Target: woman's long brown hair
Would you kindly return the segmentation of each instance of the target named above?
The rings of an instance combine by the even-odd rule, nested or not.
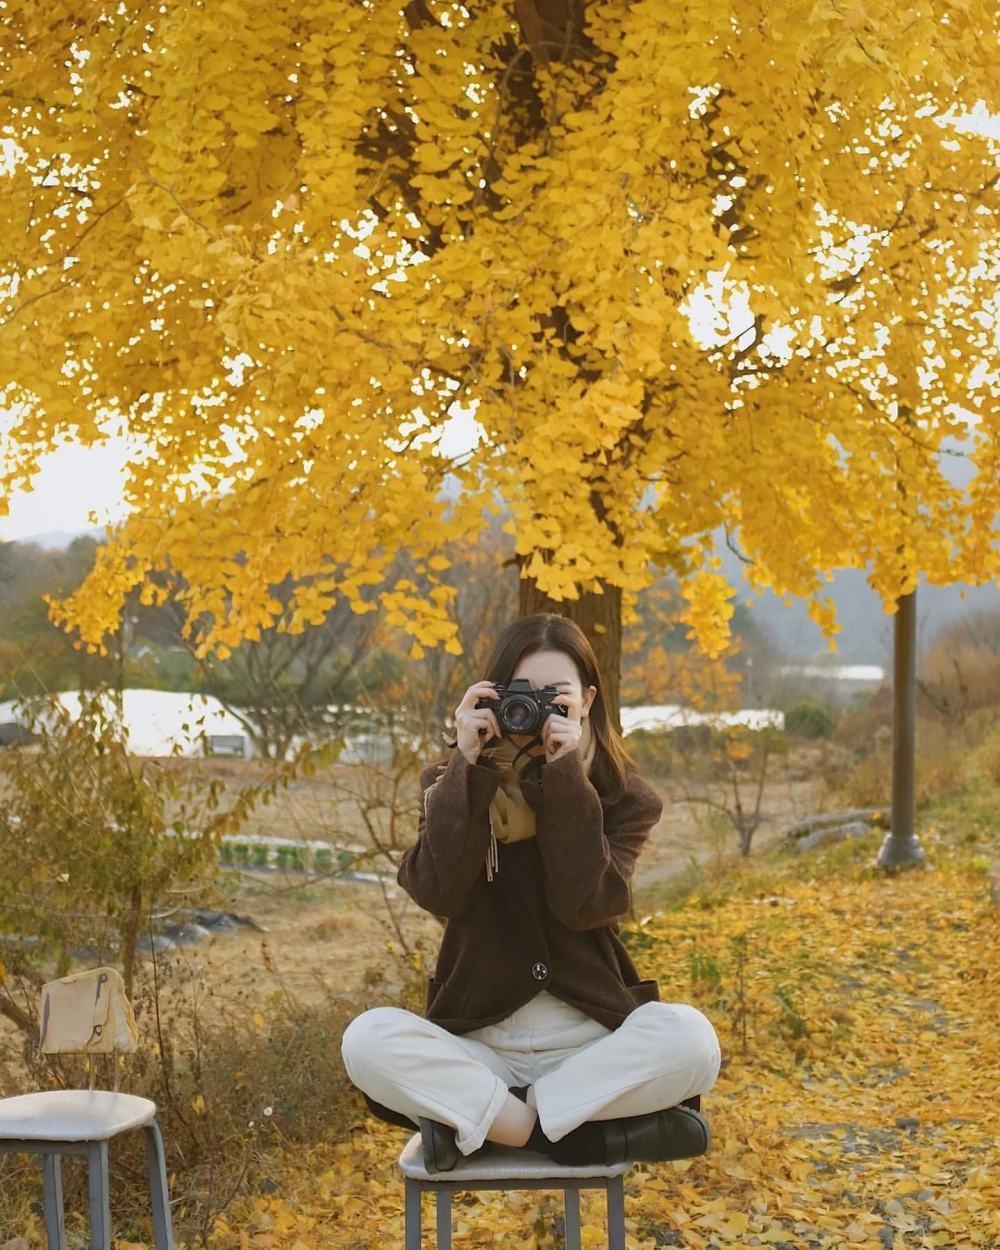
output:
[[[589,713],[592,731],[597,741],[592,776],[598,789],[617,799],[625,792],[629,773],[634,771],[635,767],[608,715],[603,683],[595,654],[586,636],[577,624],[565,617],[544,613],[520,618],[507,627],[497,640],[486,664],[483,679],[505,685],[509,684],[521,659],[541,651],[560,651],[571,657],[579,674],[585,696],[588,686],[594,686],[597,692]]]

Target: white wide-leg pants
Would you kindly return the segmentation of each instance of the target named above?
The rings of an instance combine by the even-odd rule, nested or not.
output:
[[[389,1007],[374,1008],[357,1016],[343,1033],[342,1054],[350,1080],[374,1100],[413,1119],[430,1118],[454,1127],[459,1150],[467,1156],[480,1146],[512,1086],[534,1085],[539,1121],[546,1136],[555,1143],[583,1122],[637,1115],[675,1106],[687,1098],[710,1091],[718,1074],[721,1058],[719,1042],[711,1022],[697,1009],[688,1005],[653,1002],[638,1006],[614,1032],[544,991],[499,1023],[458,1036],[407,1010]]]

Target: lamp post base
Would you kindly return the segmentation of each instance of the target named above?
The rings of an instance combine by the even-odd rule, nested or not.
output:
[[[890,832],[884,840],[876,862],[878,867],[894,869],[923,866],[927,865],[926,857],[918,839],[915,835],[904,837],[895,835]]]

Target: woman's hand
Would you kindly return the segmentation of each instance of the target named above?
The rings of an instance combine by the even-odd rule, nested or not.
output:
[[[501,737],[501,731],[494,711],[489,708],[476,708],[476,703],[483,698],[499,699],[492,682],[482,681],[469,687],[455,712],[458,748],[472,765],[477,762],[484,740],[483,735]]]
[[[545,762],[550,763],[578,749],[582,736],[581,708],[578,701],[568,696],[560,696],[553,701],[567,707],[568,716],[557,713],[548,716],[542,727],[541,736],[545,751]]]

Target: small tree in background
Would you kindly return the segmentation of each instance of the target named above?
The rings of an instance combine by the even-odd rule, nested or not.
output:
[[[113,679],[117,662],[113,654],[98,656],[74,646],[74,634],[51,623],[45,596],[61,597],[76,590],[93,567],[98,544],[89,536],[78,536],[63,550],[45,550],[34,543],[0,542],[0,701],[43,694],[48,690],[78,688]]]
[[[717,656],[710,656],[693,641],[694,631],[683,619],[687,606],[675,578],[663,578],[635,599],[632,609],[634,620],[623,630],[621,691],[623,704],[682,704],[702,710],[730,710],[753,698],[754,690],[744,688],[744,676],[749,673],[748,661],[753,663],[758,671],[774,660],[774,652],[759,623],[744,604],[733,605],[729,623],[732,635],[728,644]]]
[[[197,659],[199,631],[185,631],[184,615],[175,594],[159,605],[140,608],[139,627],[144,634],[186,649],[192,661],[191,687],[215,698],[242,724],[262,757],[280,762],[290,756],[296,739],[322,740],[338,736],[346,726],[344,706],[356,703],[359,693],[359,670],[368,654],[378,646],[382,625],[379,612],[355,612],[346,598],[339,599],[322,617],[293,629],[292,582],[288,579],[273,589],[274,602],[284,606],[276,625],[254,630],[224,660],[210,654]]]
[[[23,704],[24,722],[38,737],[37,746],[6,751],[0,758],[0,930],[9,935],[4,958],[37,985],[39,965],[54,966],[57,976],[67,973],[74,951],[83,948],[99,960],[112,959],[121,965],[128,992],[132,987],[140,935],[170,890],[208,884],[215,869],[218,836],[236,827],[253,802],[253,791],[246,791],[225,811],[219,802],[222,783],[202,780],[179,762],[140,759],[128,753],[126,736],[113,699],[99,691],[83,698],[76,718],[53,697]],[[0,1011],[24,1029],[31,1021],[0,978]]]
[[[663,780],[673,802],[690,804],[719,814],[736,833],[741,854],[748,857],[756,829],[768,818],[762,807],[764,789],[776,758],[788,756],[788,745],[784,733],[776,728],[751,729],[743,725],[733,725],[716,728],[706,724],[695,724],[655,731],[636,731],[628,737],[628,748],[641,769]]]

